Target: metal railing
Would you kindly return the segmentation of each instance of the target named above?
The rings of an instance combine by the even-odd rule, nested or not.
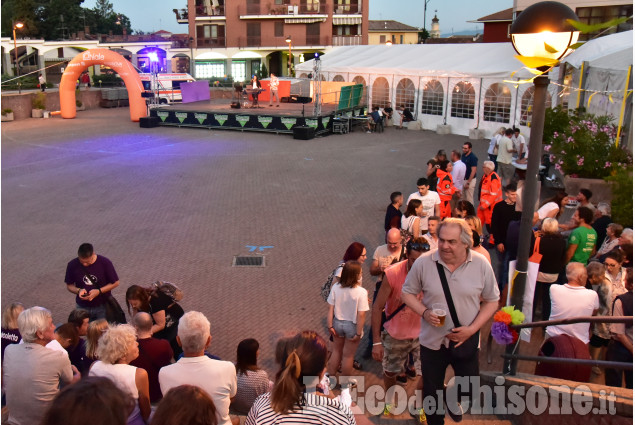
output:
[[[520,341],[520,337],[515,344],[511,344],[506,347],[506,352],[500,356],[506,360],[503,369],[503,373],[509,375],[516,375],[517,364],[519,360],[550,363],[569,364],[604,367],[615,369],[619,369],[632,370],[633,367],[632,363],[625,363],[602,360],[591,360],[534,356],[528,356],[516,354]],[[513,329],[519,331],[525,328],[532,328],[581,323],[626,323],[633,322],[633,316],[595,316],[591,317],[585,316],[566,319],[525,323],[518,325],[508,325]],[[491,349],[493,337],[490,332],[488,338],[486,356],[488,364],[492,364],[492,356]]]
[[[225,16],[225,9],[223,5],[215,6],[211,6],[198,5],[196,8],[196,17],[221,16]]]
[[[219,37],[217,38],[209,38],[197,39],[197,47],[225,47],[226,40],[225,37]]]
[[[334,7],[333,14],[336,15],[359,14],[361,14],[363,9],[362,10],[362,5],[361,3],[356,5],[354,4],[339,4],[341,5],[335,4]]]
[[[362,36],[358,35],[344,36],[334,35],[332,39],[332,46],[343,46],[362,45]]]

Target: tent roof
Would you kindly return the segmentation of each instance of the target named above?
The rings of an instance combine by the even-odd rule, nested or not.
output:
[[[374,45],[337,47],[319,58],[322,62],[322,72],[340,73],[377,74],[419,76],[490,78],[511,78],[512,72],[521,70],[523,65],[514,57],[516,53],[510,43],[470,43],[472,44],[413,45]],[[297,66],[298,71],[311,72],[315,63],[311,60]],[[531,75],[524,69],[513,77],[526,78]]]
[[[591,66],[599,68],[624,70],[633,64],[633,31],[631,30],[600,37],[589,41],[577,49],[562,61],[565,62],[576,68],[580,68],[582,62],[588,61]]]

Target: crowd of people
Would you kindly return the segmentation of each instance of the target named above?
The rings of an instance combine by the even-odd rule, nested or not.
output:
[[[510,262],[517,258],[524,177],[522,165],[506,175],[507,154],[517,155],[513,163],[521,165],[527,151],[525,141],[510,129],[500,129],[491,140],[489,158],[480,164],[468,141],[448,159],[443,149],[427,163],[427,168],[405,203],[402,192],[392,192],[384,221],[385,243],[375,248],[368,268],[376,283],[372,296],[361,284],[368,251],[362,243],[351,242],[329,279],[325,310],[328,341],[313,330],[282,338],[276,345],[276,362],[279,368],[272,380],[258,365],[259,342],[254,338],[244,339],[237,346],[235,363],[211,355],[210,323],[203,313],[182,310],[173,287],[132,285],[126,289],[126,304],[131,324],[125,324],[112,293],[121,284],[113,263],[87,243],[80,245],[77,256],[67,264],[65,280],[68,291],[75,295],[75,306],[66,323],[56,326],[48,309],[13,303],[4,308],[2,319],[3,398],[12,424],[80,424],[89,416],[95,424],[203,424],[344,423],[369,423],[343,394],[358,383],[353,377],[358,354],[382,363],[388,415],[396,397],[395,386],[414,378],[424,397],[436,397],[445,391],[446,368],[452,366],[456,377],[479,375],[478,353],[482,328],[506,301]],[[609,203],[592,204],[592,192],[583,189],[574,197],[561,192],[539,204],[524,207],[535,212],[531,246],[541,257],[536,283],[533,320],[556,320],[595,314],[632,317],[632,230],[611,221]],[[632,363],[632,324],[620,323],[555,324],[546,328],[547,338],[565,334],[584,342],[593,358]],[[632,375],[596,367],[592,372],[605,375],[606,385],[632,387]],[[422,403],[415,417],[435,425],[445,420],[438,410],[424,412]],[[446,406],[449,415],[461,416],[462,406]],[[492,254],[499,260],[496,272],[492,266]],[[359,348],[366,330],[368,343]],[[332,389],[342,392],[335,398]]]

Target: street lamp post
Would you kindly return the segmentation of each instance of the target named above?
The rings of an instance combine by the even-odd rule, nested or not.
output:
[[[534,79],[535,86],[526,178],[522,194],[522,202],[523,208],[519,232],[519,242],[515,277],[510,287],[512,304],[521,309],[528,300],[524,300],[534,213],[534,205],[539,193],[538,173],[542,154],[542,144],[545,114],[545,103],[549,81],[547,73],[561,59],[571,51],[570,46],[576,43],[579,33],[567,20],[578,21],[577,15],[566,5],[552,1],[544,1],[530,6],[521,13],[512,24],[510,31],[514,48],[522,58],[532,58],[545,64],[536,68],[543,73]],[[516,374],[517,361],[506,360],[503,373]],[[514,345],[507,345],[507,353],[512,354]]]
[[[17,43],[16,33],[16,29],[20,29],[23,28],[24,24],[20,22],[16,22],[13,24],[13,28],[14,50],[14,55],[16,66],[16,71],[18,79],[18,90],[20,95],[21,93],[21,83],[19,79],[20,75],[20,68],[18,60]]]
[[[287,36],[286,40],[285,40],[288,45],[288,76],[291,77],[291,53],[292,41],[291,36]]]
[[[193,37],[189,37],[190,57],[190,74],[195,78],[196,78],[195,73],[195,64],[193,56],[193,45],[194,39]]]

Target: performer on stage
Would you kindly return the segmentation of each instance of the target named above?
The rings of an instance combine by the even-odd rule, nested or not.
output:
[[[274,73],[270,73],[270,101],[269,106],[272,106],[273,99],[274,95],[276,99],[276,107],[279,107],[279,97],[278,93],[279,81],[277,77],[276,77]]]
[[[252,93],[252,97],[253,101],[252,106],[254,107],[258,107],[258,97],[260,93],[261,85],[260,81],[256,75],[253,75],[250,86],[254,90]]]

